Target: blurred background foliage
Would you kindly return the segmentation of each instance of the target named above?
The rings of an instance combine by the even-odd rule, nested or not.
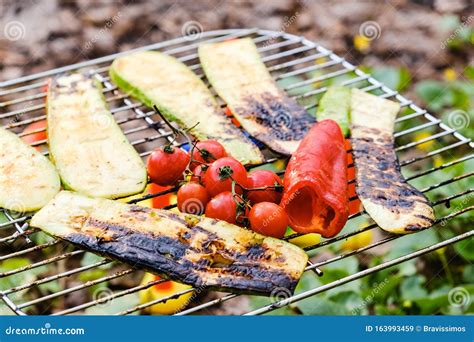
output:
[[[282,27],[293,33],[302,34],[319,41],[347,58],[390,88],[406,94],[450,126],[455,126],[464,136],[472,138],[474,130],[474,66],[472,60],[474,33],[472,26],[463,24],[469,16],[457,14],[442,14],[440,27],[449,35],[442,48],[456,63],[435,64],[423,55],[429,65],[429,77],[419,76],[410,61],[421,62],[400,47],[399,55],[381,51],[376,42],[356,33],[361,22],[371,18],[368,12],[364,18],[352,14],[360,7],[366,9],[367,3],[354,2],[341,4],[339,0],[334,7],[339,13],[327,13],[318,8],[322,2],[308,2],[304,12],[291,1],[281,1],[270,4],[266,2],[259,13],[272,10],[276,15],[254,15],[253,4],[241,5],[234,1],[219,6],[240,9],[216,11],[216,4],[210,0],[210,6],[197,5],[201,9],[191,10],[181,3],[183,11],[169,12],[173,19],[156,22],[156,10],[143,11],[141,1],[121,9],[123,19],[89,50],[77,55],[74,49],[76,36],[80,35],[85,41],[95,36],[105,20],[113,15],[115,11],[95,12],[95,16],[66,16],[68,10],[76,10],[73,1],[63,3],[59,18],[66,18],[63,24],[75,23],[65,32],[45,34],[48,40],[47,52],[53,52],[57,58],[45,58],[41,54],[43,41],[39,40],[27,44],[39,57],[32,52],[28,63],[19,62],[25,47],[20,47],[15,58],[7,58],[0,67],[3,77],[14,77],[74,62],[80,59],[95,57],[120,50],[110,41],[121,42],[120,49],[124,50],[179,35],[182,21],[194,18],[188,17],[201,10],[211,15],[215,9],[217,20],[213,18],[199,19],[205,29],[228,27],[258,26],[277,30]],[[343,315],[388,314],[474,314],[474,301],[470,300],[467,305],[455,306],[449,300],[450,291],[461,287],[474,299],[474,246],[472,241],[466,241],[357,280],[272,312],[272,314]],[[399,239],[384,248],[379,248],[323,266],[324,277],[306,271],[297,289],[298,294],[432,244],[473,228],[473,211],[434,228]],[[21,301],[59,291],[67,286],[72,286],[106,276],[110,271],[112,264],[106,264],[95,269],[82,272],[72,285],[64,280],[55,280],[34,288],[35,294],[25,291],[17,292],[11,299]],[[378,229],[367,231],[318,251],[312,255],[314,260],[324,260],[368,245],[382,234]],[[474,169],[472,160],[417,179],[413,182],[418,188],[425,188]],[[0,279],[0,289],[10,288],[56,272],[44,265],[30,271]],[[84,313],[99,314],[112,314],[141,302],[137,293],[113,301],[108,305],[87,309]],[[445,198],[454,193],[473,188],[472,177],[439,188],[430,200]],[[122,289],[131,285],[108,281],[87,288],[78,301],[90,300],[95,293],[111,288]],[[27,266],[32,262],[25,258],[13,258],[0,263],[0,272]],[[438,167],[456,158],[448,154],[442,154],[424,161],[423,168]],[[369,225],[367,218],[361,217],[352,221],[343,231],[348,232]],[[272,302],[270,298],[248,297],[248,306],[253,309]],[[417,153],[426,153],[440,147],[435,140],[416,146]],[[77,266],[83,266],[98,262],[101,258],[86,252]],[[281,23],[299,11],[296,24],[284,28]],[[469,196],[451,205],[465,207],[473,204],[473,198]],[[441,204],[435,209],[438,217],[448,214],[452,209]],[[49,242],[50,238],[41,233],[31,237],[38,244]],[[316,13],[323,12],[317,21],[308,20],[305,13],[312,11]],[[0,46],[0,54],[14,51],[7,43]],[[440,1],[428,1],[430,10],[422,9],[425,16]],[[54,247],[42,250],[43,256],[53,255],[56,251]],[[308,90],[331,84],[331,81],[310,85]],[[423,131],[414,136],[419,140],[429,136],[429,132]],[[51,302],[58,307],[66,305],[60,297]],[[0,315],[13,313],[0,303]],[[298,243],[316,244],[320,238],[312,236],[310,240]],[[413,6],[410,1],[398,1],[404,9]],[[453,112],[461,114],[462,122],[453,120]],[[458,153],[472,153],[472,149],[465,146]],[[409,128],[413,123],[401,123],[399,129]],[[409,27],[404,33],[405,38],[414,32]],[[297,81],[289,77],[281,85]],[[416,171],[408,168],[405,175],[410,176]],[[270,21],[276,17],[281,19],[275,24]],[[401,144],[408,142],[402,138],[396,141]],[[275,164],[274,169],[282,168],[282,164]],[[384,32],[390,31],[390,27],[384,26]],[[7,219],[0,215],[0,223]],[[112,6],[118,6],[118,2],[111,2]],[[414,11],[422,11],[421,7],[416,7]],[[128,17],[133,25],[125,22]],[[346,22],[349,33],[344,31]],[[324,6],[332,8],[332,2]],[[386,38],[382,32],[381,42]],[[82,25],[74,22],[81,19]],[[88,29],[80,31],[83,25]]]

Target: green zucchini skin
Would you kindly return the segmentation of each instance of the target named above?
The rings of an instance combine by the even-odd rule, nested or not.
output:
[[[103,94],[100,82],[84,74],[73,74],[69,75],[61,75],[51,80],[48,88],[47,105],[48,137],[50,156],[59,172],[64,188],[76,191],[89,196],[109,198],[117,198],[124,197],[142,192],[147,185],[147,174],[145,166],[141,158],[122,132],[108,108]]]
[[[342,86],[330,86],[320,101],[316,116],[319,121],[327,119],[331,119],[337,122],[341,129],[345,137],[349,137],[350,133],[350,119],[351,97],[351,91],[349,88]]]
[[[300,141],[316,121],[305,109],[279,89],[277,85],[263,63],[256,47],[251,38],[243,38],[217,43],[203,44],[199,46],[198,52],[202,67],[210,83],[227,105],[246,131],[255,138],[266,144],[269,148],[283,155],[289,155],[296,151]]]
[[[50,201],[60,191],[60,181],[59,176],[53,164],[42,154],[35,149],[24,142],[15,134],[5,129],[0,128],[0,207],[17,212],[28,212],[38,210]]]
[[[203,82],[184,64],[172,57],[155,51],[140,52],[117,58],[112,64],[109,70],[110,79],[122,90],[152,109],[154,104],[166,118],[179,124],[185,128],[190,129],[190,133],[200,140],[212,139],[219,141],[230,155],[246,165],[253,165],[260,164],[265,160],[259,148],[247,138],[225,115],[212,94]]]
[[[32,218],[31,225],[39,228],[51,235],[103,256],[121,261],[146,270],[195,287],[203,286],[221,291],[266,295],[270,295],[275,288],[283,288],[293,292],[309,258],[304,251],[289,243],[276,239],[263,236],[220,220],[127,204],[105,199],[91,198],[72,192],[62,191]]]

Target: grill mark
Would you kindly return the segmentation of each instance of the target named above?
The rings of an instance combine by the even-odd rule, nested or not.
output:
[[[69,76],[66,74],[62,74],[56,77],[55,77],[50,80],[49,89],[51,89],[51,94],[54,96],[66,94],[66,95],[70,95],[75,93],[78,91],[77,87],[80,81],[81,82],[87,81],[92,79],[92,74],[81,74],[81,79],[71,82],[68,84],[62,85],[58,83],[58,79]],[[94,82],[92,82],[92,85],[95,86]]]
[[[83,231],[68,235],[65,239],[70,242],[99,254],[127,263],[135,267],[144,268],[154,273],[165,274],[172,279],[195,286],[209,285],[206,279],[206,273],[212,273],[220,275],[210,287],[221,290],[238,290],[238,292],[269,295],[275,287],[284,287],[293,291],[298,281],[283,271],[268,269],[260,262],[270,260],[271,256],[263,245],[255,244],[248,246],[245,253],[239,253],[235,250],[227,250],[223,241],[217,238],[217,235],[197,225],[184,232],[182,236],[189,234],[184,242],[180,237],[174,238],[163,236],[155,236],[151,233],[138,232],[123,225],[101,221],[95,218],[89,217],[82,227]],[[206,233],[208,237],[199,249],[191,247],[189,241],[197,232]],[[229,264],[221,267],[212,267],[215,256],[229,260]],[[199,253],[205,256],[193,262],[187,258],[187,253]],[[151,210],[147,208],[133,208],[131,212],[146,212]],[[111,239],[101,239],[100,235],[111,234]],[[206,258],[205,254],[210,254],[211,259]],[[93,231],[96,227],[101,231]],[[168,216],[174,216],[173,212]]]
[[[401,174],[398,159],[394,150],[394,140],[393,135],[385,133],[377,129],[355,126],[351,129],[358,129],[358,137],[352,139],[352,143],[354,158],[354,162],[357,170],[356,191],[359,197],[368,199],[396,213],[407,212],[414,207],[416,203],[420,202],[429,205],[427,198],[418,190],[405,181]],[[425,216],[421,217],[431,223],[434,221]],[[369,135],[375,135],[376,139]]]
[[[432,225],[435,221],[435,220],[431,218],[421,214],[416,214],[415,216],[431,223]]]
[[[277,97],[268,92],[264,92],[260,94],[250,94],[242,99],[244,105],[235,109],[235,112],[246,119],[255,121],[262,128],[255,132],[251,132],[254,137],[267,144],[270,148],[274,149],[278,152],[288,154],[288,151],[284,151],[274,144],[275,138],[282,141],[298,141],[302,139],[317,120],[312,116],[302,107],[287,96],[284,92],[280,91]]]

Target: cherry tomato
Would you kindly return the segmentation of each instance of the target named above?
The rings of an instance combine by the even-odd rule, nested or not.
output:
[[[279,176],[272,171],[264,170],[256,170],[249,173],[248,178],[248,185],[249,189],[247,196],[251,203],[254,204],[262,202],[280,203],[282,196],[283,184]],[[271,188],[264,190],[250,190],[256,188],[269,187],[275,186],[280,188]]]
[[[226,221],[233,224],[242,224],[247,213],[245,206],[242,200],[230,192],[226,191],[219,194],[210,200],[206,207],[205,213],[206,217],[214,218]]]
[[[247,172],[244,166],[237,160],[231,157],[226,157],[217,160],[211,164],[204,175],[203,182],[208,192],[211,196],[215,196],[220,193],[226,191],[232,191],[232,181],[234,180],[245,188],[247,185]],[[243,190],[240,186],[236,184],[235,189],[237,193],[242,194]]]
[[[147,164],[148,173],[152,182],[162,186],[174,185],[182,176],[190,160],[189,154],[182,150],[171,146],[165,146],[165,147],[154,150],[150,156],[148,157]]]
[[[225,157],[227,157],[227,153],[222,145],[218,141],[214,140],[208,140],[202,141],[197,143],[192,153],[192,157],[193,161],[197,161],[196,163],[192,162],[190,167],[192,171],[196,167],[202,163],[211,163],[216,160]]]
[[[22,136],[22,140],[27,143],[31,145],[36,142],[46,140],[47,138],[47,131],[46,133],[47,122],[46,120],[42,120],[29,124],[23,131],[23,133],[28,135],[26,135]],[[34,148],[39,149],[39,145]],[[32,132],[37,132],[35,133],[30,133]]]
[[[192,170],[193,174],[191,177],[190,181],[194,182],[203,183],[203,180],[205,173],[209,166],[208,164],[199,164],[193,171]]]
[[[274,203],[268,202],[260,202],[253,206],[249,214],[250,228],[256,232],[264,235],[277,238],[281,238],[284,236],[286,229],[289,224],[289,220],[287,215],[283,208]]]
[[[172,193],[168,193],[163,195],[157,196],[152,198],[152,207],[155,208],[162,208],[169,205],[171,202],[171,198],[173,195]],[[154,194],[162,192],[170,189],[173,187],[167,186],[161,186],[154,183],[150,183],[148,193],[150,194]]]
[[[225,110],[225,114],[229,117],[231,117],[231,121],[235,126],[240,127],[241,127],[241,125],[239,121],[234,117],[232,112],[229,107],[226,107]]]
[[[209,200],[209,196],[205,187],[198,183],[193,182],[189,182],[180,187],[177,193],[177,202],[178,208],[181,212],[186,213],[197,215],[203,214],[206,206]]]

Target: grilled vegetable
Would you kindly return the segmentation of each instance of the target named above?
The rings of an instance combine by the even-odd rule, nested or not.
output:
[[[295,151],[300,141],[309,130],[316,119],[308,113],[281,90],[277,86],[261,60],[255,44],[250,38],[245,38],[210,44],[199,45],[199,57],[203,68],[209,81],[218,94],[226,103],[245,130],[249,132],[252,136],[266,144],[273,150],[282,154],[289,155]]]
[[[286,242],[264,236],[219,220],[126,204],[111,200],[90,198],[64,190],[31,219],[31,226],[40,228],[45,232],[98,254],[125,262],[194,287],[205,286],[215,289],[225,291],[270,295],[275,288],[280,287],[293,291],[306,265],[307,255],[299,248]]]
[[[247,197],[253,205],[260,202],[265,202],[280,203],[282,196],[283,185],[281,180],[279,176],[273,172],[268,170],[260,170],[255,170],[249,173],[247,183],[249,190],[247,193]]]
[[[346,152],[342,133],[336,122],[332,120],[323,120],[314,125],[291,158],[285,173],[283,198],[281,204],[288,214],[290,225],[294,230],[300,233],[317,233],[325,237],[332,237],[339,233],[347,221],[348,215],[347,168]]]
[[[245,203],[241,197],[234,195],[230,191],[226,191],[220,193],[209,201],[206,206],[205,213],[206,217],[213,218],[225,221],[232,224],[236,224],[243,225],[245,222],[245,217],[248,216],[248,209]]]
[[[356,191],[366,211],[381,228],[389,232],[401,234],[417,231],[431,226],[435,218],[433,210],[428,200],[422,193],[406,182],[401,173],[397,157],[394,148],[394,138],[393,134],[395,118],[400,108],[399,104],[364,92],[353,88],[351,104],[351,125],[352,145],[356,170]]]
[[[58,174],[51,162],[39,152],[22,141],[17,135],[0,127],[0,207],[17,212],[25,212],[37,210],[43,206],[54,197],[60,189],[60,182]]]
[[[235,181],[235,191],[240,194],[244,193],[242,187],[247,187],[247,172],[244,166],[232,157],[224,157],[213,162],[206,171],[203,178],[203,182],[210,196],[215,196],[220,193],[226,191],[232,191],[232,185]]]
[[[188,153],[179,148],[174,147],[170,145],[164,145],[166,146],[155,149],[149,156],[147,160],[147,168],[151,181],[162,186],[167,186],[174,185],[179,180],[183,178],[183,174],[189,163],[190,157]]]
[[[181,293],[189,290],[189,292],[179,295],[179,297],[167,300],[154,305],[145,307],[142,312],[153,315],[169,315],[174,314],[185,308],[192,300],[194,295],[194,291],[190,291],[191,287],[186,285],[171,281],[167,281],[162,283],[159,283],[139,292],[140,303],[144,304]],[[146,272],[141,282],[141,285],[145,285],[153,281],[157,281],[161,277]]]
[[[260,202],[253,206],[249,213],[249,220],[251,229],[254,231],[267,236],[271,236],[277,238],[283,238],[284,235],[289,224],[288,217],[283,208],[276,204],[271,202]]]
[[[203,163],[211,163],[216,160],[221,158],[228,157],[227,153],[222,145],[218,142],[214,140],[207,140],[203,141],[197,142],[194,149],[192,149],[192,157],[193,161],[190,166],[190,169],[193,170],[199,165]]]
[[[109,111],[103,96],[99,82],[84,74],[73,74],[61,76],[52,80],[49,88],[47,102],[48,139],[51,156],[60,174],[63,183],[66,188],[74,190],[90,196],[113,198],[124,197],[144,191],[147,181],[146,169],[139,155],[129,143]]]
[[[263,157],[259,149],[236,127],[231,123],[219,106],[212,94],[203,82],[184,64],[172,57],[158,52],[136,52],[129,55],[117,58],[110,67],[110,76],[114,83],[124,91],[135,97],[149,107],[157,106],[163,115],[189,129],[191,133],[200,140],[213,139],[221,143],[229,154],[244,164],[258,164],[263,161]]]
[[[318,120],[332,119],[338,123],[345,137],[349,136],[350,113],[351,91],[349,88],[341,86],[333,86],[328,88],[328,89],[324,95],[320,100],[316,116]]]
[[[202,215],[209,200],[209,195],[207,191],[204,186],[198,183],[194,182],[188,182],[180,187],[177,193],[177,205],[180,212],[198,215]]]

